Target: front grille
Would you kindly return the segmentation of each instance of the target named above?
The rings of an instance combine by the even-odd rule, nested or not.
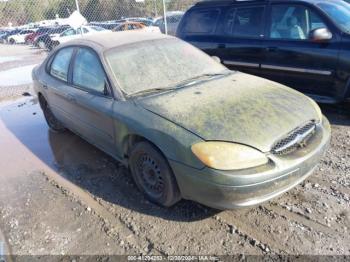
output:
[[[293,152],[299,148],[306,147],[307,145],[308,140],[315,134],[316,130],[316,125],[315,121],[310,121],[305,125],[296,129],[289,134],[284,138],[278,141],[272,148],[271,152],[276,155],[284,155],[289,154]]]

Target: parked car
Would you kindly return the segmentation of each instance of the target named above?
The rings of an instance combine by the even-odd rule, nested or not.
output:
[[[242,73],[231,71],[195,47],[176,38],[160,34],[128,31],[87,36],[59,46],[42,64],[33,70],[34,87],[49,127],[58,132],[63,132],[68,128],[130,168],[135,183],[150,200],[164,206],[171,206],[182,198],[193,200],[215,208],[224,209],[254,205],[280,195],[298,184],[309,176],[325,152],[330,138],[330,125],[315,102],[301,93],[273,82]]]
[[[21,30],[19,33],[15,34],[12,35],[7,37],[7,42],[10,44],[24,44],[26,36],[31,34],[35,32],[37,30],[28,29],[24,29],[26,30]]]
[[[136,22],[144,24],[146,26],[152,26],[153,24],[153,20],[148,18],[136,17],[132,17],[130,18],[126,18],[126,21],[132,22]]]
[[[107,30],[101,27],[95,26],[83,26],[76,29],[72,28],[68,29],[59,35],[57,36],[52,36],[51,38],[53,47],[59,46],[58,45],[80,37],[83,35],[87,35],[96,34],[107,31]]]
[[[13,29],[6,32],[6,33],[1,36],[0,35],[0,39],[1,43],[7,43],[8,41],[8,37],[10,37],[10,36],[18,34],[21,30],[19,29]]]
[[[171,12],[167,12],[167,31],[169,35],[175,35],[180,21],[181,21],[182,17],[184,14],[184,12],[180,11],[173,11]],[[159,18],[155,18],[153,22],[153,26],[159,27],[162,33],[165,33],[165,22],[164,17],[157,17]]]
[[[51,37],[59,36],[62,33],[71,27],[67,25],[63,25],[52,29],[45,34],[38,36],[34,39],[34,45],[43,49],[47,49],[51,50],[52,49],[54,45],[51,39]]]
[[[3,43],[4,42],[4,38],[6,37],[9,32],[8,30],[4,30],[0,32],[0,43]]]
[[[101,27],[108,30],[112,30],[117,27],[120,23],[113,22],[109,22],[110,21],[106,22],[92,22],[88,24],[91,26],[96,26]]]
[[[334,103],[347,99],[350,95],[350,49],[346,47],[350,44],[350,5],[344,1],[336,0],[297,0],[287,0],[281,1],[272,0],[268,1],[212,1],[200,2],[188,10],[178,28],[177,36],[201,49],[210,55],[218,56],[226,66],[234,70],[238,70],[273,80],[294,88],[312,97],[319,102]]]
[[[142,23],[136,22],[127,21],[127,22],[120,23],[117,27],[112,30],[112,31],[117,32],[122,31],[137,30],[141,30],[152,33],[161,33],[160,29],[157,27],[150,25],[152,26],[147,26]]]
[[[32,33],[27,35],[25,38],[25,43],[29,44],[33,44],[35,39],[35,38],[47,33],[48,32],[54,28],[48,27],[40,27],[42,28],[38,28],[38,30]]]
[[[118,24],[112,31],[118,32],[121,31],[135,30],[144,29],[146,26],[144,24],[136,22],[123,22],[125,23]]]

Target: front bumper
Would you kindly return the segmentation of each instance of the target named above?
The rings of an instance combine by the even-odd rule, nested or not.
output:
[[[256,205],[269,200],[289,190],[297,185],[310,176],[327,149],[329,144],[331,131],[328,120],[324,118],[322,124],[318,125],[316,134],[310,140],[307,147],[299,150],[287,156],[280,156],[268,155],[271,161],[267,166],[239,171],[222,171],[205,168],[200,170],[172,161],[170,163],[176,177],[183,198],[195,201],[214,208],[221,209],[231,209],[251,206]]]

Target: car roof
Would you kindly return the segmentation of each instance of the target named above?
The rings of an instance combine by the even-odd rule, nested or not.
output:
[[[82,45],[91,47],[101,52],[120,46],[141,42],[151,40],[158,40],[162,39],[173,38],[173,37],[158,33],[154,33],[129,30],[131,31],[115,32],[111,32],[109,31],[91,35],[84,35],[78,39],[72,40],[61,46]]]

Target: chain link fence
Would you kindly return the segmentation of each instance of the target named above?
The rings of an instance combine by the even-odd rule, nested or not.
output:
[[[185,11],[199,0],[0,0],[0,101],[5,97],[12,97],[29,91],[31,87],[31,71],[33,67],[44,59],[47,51],[55,47],[61,40],[61,35],[68,35],[62,38],[78,37],[87,31],[93,33],[100,29],[118,31],[137,29],[141,26],[145,29],[152,28],[163,33],[174,35],[177,27]],[[84,20],[84,27],[72,26],[71,22],[74,15]]]
[[[185,11],[198,0],[108,0],[0,0],[0,27],[4,28],[23,27],[30,27],[47,26],[55,24],[62,24],[76,9],[85,17],[88,22],[97,22],[116,21],[129,18],[143,18],[154,19],[164,15],[164,7],[167,12],[178,11]]]

